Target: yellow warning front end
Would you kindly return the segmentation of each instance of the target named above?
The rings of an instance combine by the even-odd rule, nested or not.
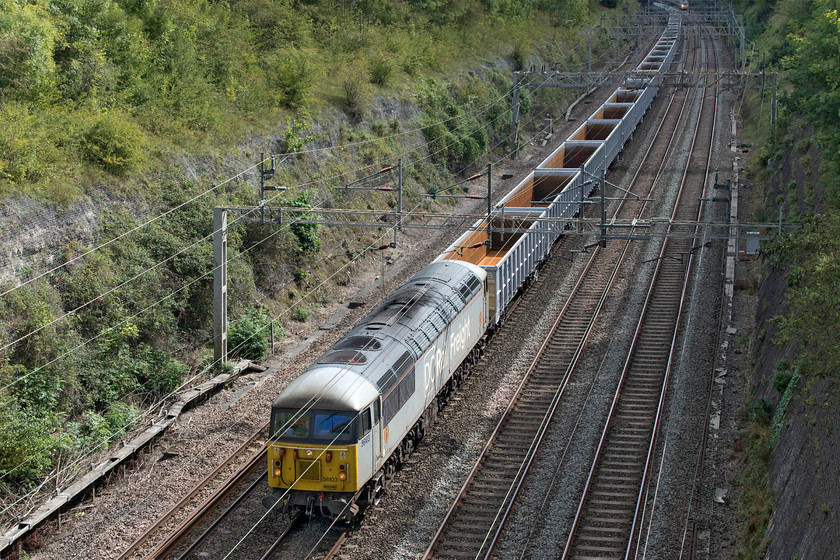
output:
[[[355,492],[358,488],[357,445],[342,446],[321,446],[317,445],[277,442],[271,442],[267,448],[269,485],[275,488],[320,492]]]

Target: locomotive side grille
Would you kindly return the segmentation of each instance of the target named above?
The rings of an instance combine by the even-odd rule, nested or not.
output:
[[[302,460],[298,460],[296,465],[297,471],[302,480],[317,481],[321,481],[320,462],[318,461]]]

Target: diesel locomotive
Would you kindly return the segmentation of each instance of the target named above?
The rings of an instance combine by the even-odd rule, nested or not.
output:
[[[268,451],[268,479],[275,492],[263,502],[273,507],[300,508],[310,515],[319,514],[351,520],[361,507],[378,501],[392,476],[434,420],[439,409],[481,353],[488,325],[487,272],[472,264],[450,260],[428,265],[392,294],[281,392],[272,405]]]

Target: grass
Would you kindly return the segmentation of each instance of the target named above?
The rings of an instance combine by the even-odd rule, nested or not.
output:
[[[772,495],[769,490],[767,468],[771,453],[770,438],[771,438],[770,407],[762,402],[753,405],[750,410],[745,410],[746,423],[738,437],[735,448],[739,474],[736,481],[739,510],[735,552],[735,558],[763,558],[769,545],[768,528],[773,511]]]

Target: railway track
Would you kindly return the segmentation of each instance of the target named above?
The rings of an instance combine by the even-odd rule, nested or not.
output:
[[[465,517],[467,524],[477,525],[476,521],[486,519],[488,511],[492,513],[493,523],[481,540],[489,555],[518,489],[537,450],[566,384],[597,320],[599,312],[620,268],[620,263],[628,249],[626,244],[623,249],[596,250],[588,268],[593,276],[582,277],[577,287],[586,286],[587,291],[569,300],[558,320],[559,333],[553,341],[547,341],[526,380],[520,388],[521,400],[509,408],[515,421],[509,423],[509,431],[496,433],[488,458],[529,457],[524,467],[522,461],[514,470],[505,466],[495,470],[488,466],[489,477],[470,491],[480,505],[486,497],[498,495],[502,489],[506,495],[502,507],[494,509],[480,506],[473,513],[475,518]],[[172,556],[176,550],[182,559],[189,557],[196,549],[193,545],[183,550],[184,537],[198,524],[205,523],[210,513],[231,496],[231,491],[206,500],[174,529],[163,542],[145,554],[154,538],[141,537],[122,558],[145,557],[163,558]],[[294,524],[290,524],[261,557],[283,557],[283,544],[294,531]],[[159,521],[158,533],[170,529],[183,514],[176,512],[177,506]],[[342,533],[329,551],[315,553],[324,558],[332,558],[344,537]],[[253,475],[258,468],[249,462],[246,475],[241,475],[231,487],[241,484],[241,479]],[[254,465],[265,464],[263,447],[254,460]],[[592,279],[598,278],[604,289],[592,290],[599,283]],[[188,497],[185,501],[195,503],[197,497]],[[435,557],[446,557],[439,554],[440,549],[435,549]],[[237,506],[234,502],[225,512]]]
[[[629,247],[629,243],[611,245],[609,249],[596,249],[533,364],[500,421],[426,552],[425,558],[472,558],[489,557],[557,407],[614,282]],[[632,184],[649,179],[648,188],[654,188],[672,144],[677,125],[685,108],[685,99],[678,91],[671,100],[674,110],[667,110],[655,137],[661,139],[650,144],[644,163],[639,166]],[[616,217],[627,217],[631,210],[623,203],[616,212]],[[659,135],[663,128],[669,135]]]
[[[203,521],[219,507],[220,503],[230,496],[243,482],[258,476],[260,468],[265,469],[265,444],[268,427],[267,422],[262,428],[253,434],[241,447],[201,481],[193,490],[162,516],[126,549],[120,556],[120,560],[127,560],[145,558],[165,558],[177,547],[194,527]]]
[[[281,521],[277,515],[273,516],[269,528],[254,532],[252,542],[246,542],[249,533],[243,536],[226,534],[225,523],[238,516],[251,520],[253,529],[257,527],[266,515],[260,503],[266,485],[265,439],[268,427],[267,423],[249,438],[240,448],[165,514],[121,554],[120,559],[175,559],[182,560],[213,557],[237,558],[241,555],[263,559],[280,558],[288,555],[298,557],[303,549],[307,558],[326,560],[334,557],[346,535],[346,528],[323,527],[319,525],[301,530],[303,517],[299,515]],[[247,500],[257,504],[256,508],[247,506]]]
[[[669,376],[675,353],[684,304],[689,287],[695,250],[694,240],[683,236],[664,239],[657,261],[657,266],[610,411],[563,554],[562,558],[631,558],[644,546],[642,535],[647,505],[647,481],[650,476],[667,393]],[[682,178],[678,203],[672,215],[672,220],[698,219],[702,206],[696,201],[703,196],[708,179],[711,149],[717,117],[717,90],[704,88],[700,117],[692,140],[691,155]]]
[[[696,558],[698,543],[698,514],[701,508],[701,491],[705,468],[706,452],[708,446],[714,383],[713,382],[715,368],[713,367],[707,383],[704,412],[700,420],[700,438],[691,488],[682,526],[682,538],[679,558]],[[719,44],[716,40],[713,44],[715,65],[720,69],[723,65],[723,58],[718,48]],[[706,176],[708,177],[711,171],[711,157],[706,165]],[[719,348],[721,331],[719,328],[717,339],[714,346]],[[723,314],[721,309],[721,315],[718,319],[718,324],[723,326]],[[714,130],[710,136],[713,142]],[[699,214],[702,214],[702,207]]]

